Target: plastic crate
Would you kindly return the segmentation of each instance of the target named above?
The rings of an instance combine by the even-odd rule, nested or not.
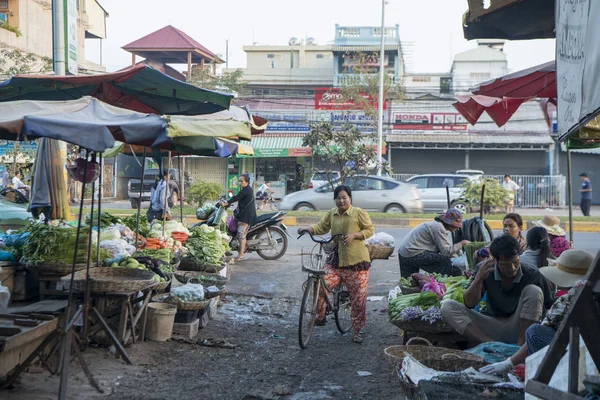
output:
[[[198,310],[181,310],[176,313],[174,322],[178,324],[186,324],[194,322],[198,317]]]

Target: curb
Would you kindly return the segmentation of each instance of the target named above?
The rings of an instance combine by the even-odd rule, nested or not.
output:
[[[430,221],[430,219],[420,218],[373,218],[372,223],[377,226],[391,227],[403,229],[411,229],[419,225],[424,222]],[[321,219],[318,217],[303,217],[285,216],[282,222],[288,227],[303,226],[311,225],[316,223]],[[573,221],[573,232],[579,232],[592,233],[596,232],[600,233],[600,222],[593,222]],[[503,221],[499,220],[488,220],[486,221],[492,230],[499,231],[503,230]],[[194,224],[198,221],[195,215],[184,215],[185,220],[188,221],[188,225]],[[532,221],[527,220],[525,229],[529,229],[533,227]],[[568,232],[568,223],[562,222],[560,226]],[[122,217],[130,216],[130,214],[115,214],[115,216]]]

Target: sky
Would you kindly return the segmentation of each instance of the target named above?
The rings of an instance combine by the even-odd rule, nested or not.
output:
[[[229,67],[245,68],[246,61],[242,46],[255,43],[265,45],[286,45],[291,37],[303,38],[314,37],[320,45],[333,42],[336,23],[342,26],[381,26],[381,0],[230,0],[221,2],[202,0],[98,0],[110,15],[107,21],[107,39],[102,41],[102,62],[110,72],[131,65],[131,55],[120,48],[124,45],[170,24],[182,30],[213,52],[225,56],[227,38],[229,42]],[[385,26],[399,25],[401,40],[406,46],[408,72],[446,72],[450,70],[453,55],[476,47],[476,42],[464,40],[462,29],[462,15],[467,9],[467,0],[388,0],[385,9]],[[508,41],[505,46],[509,71],[516,71],[554,59],[554,40]],[[100,58],[99,40],[87,40],[86,45],[86,58],[98,62]]]

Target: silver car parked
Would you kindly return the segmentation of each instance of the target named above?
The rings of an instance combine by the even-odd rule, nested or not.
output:
[[[415,186],[386,177],[378,176],[354,176],[345,180],[345,184],[352,188],[352,205],[371,211],[406,213],[422,213],[422,207],[418,191]],[[285,196],[280,203],[280,210],[302,210],[306,211],[317,210],[331,210],[334,206],[332,185],[328,183],[318,188],[300,191]],[[341,180],[334,182],[334,186],[340,185]]]
[[[448,202],[446,190],[446,185],[449,191],[451,207],[459,210],[462,212],[468,212],[470,205],[463,196],[465,190],[462,186],[470,180],[477,180],[481,179],[481,175],[477,174],[472,175],[468,174],[429,174],[425,175],[416,175],[407,180],[407,183],[414,185],[418,188],[424,211],[427,212],[439,212],[448,209]]]

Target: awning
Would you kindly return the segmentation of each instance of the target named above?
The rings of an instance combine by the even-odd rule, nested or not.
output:
[[[312,148],[302,146],[304,136],[284,135],[272,136],[262,135],[252,139],[252,142],[242,141],[241,144],[246,145],[251,145],[254,151],[254,158],[260,158],[285,157],[310,157],[313,153]]]
[[[517,149],[528,150],[545,150],[554,142],[550,135],[542,134],[519,134],[515,133],[489,134],[461,134],[440,132],[433,134],[392,134],[388,135],[386,140],[392,148],[410,148],[433,149],[462,149],[485,150]]]
[[[486,9],[486,2],[481,0],[468,0],[469,9],[463,16],[463,24],[464,36],[467,40],[478,39],[497,39],[520,40],[550,38],[555,38],[555,1],[549,0],[498,0],[488,1]]]

